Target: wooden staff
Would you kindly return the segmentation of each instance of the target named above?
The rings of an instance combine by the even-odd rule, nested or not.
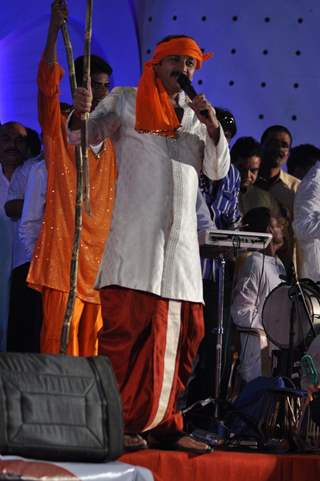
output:
[[[90,209],[89,192],[90,188],[89,183],[88,160],[88,134],[87,123],[89,114],[84,114],[81,127],[81,146],[76,146],[76,156],[77,178],[76,195],[75,218],[75,231],[73,243],[70,270],[70,287],[60,341],[60,352],[66,354],[69,338],[70,328],[77,289],[78,263],[81,234],[83,196],[85,196],[87,211],[90,215]],[[90,56],[92,29],[93,0],[87,0],[86,25],[85,40],[83,85],[87,87],[90,77]],[[69,76],[72,96],[77,85],[75,74],[74,62],[72,46],[66,23],[62,24],[62,33],[65,45],[69,70]]]
[[[61,30],[65,47],[68,66],[69,76],[70,87],[72,96],[73,97],[76,87],[77,89],[77,84],[75,72],[74,59],[72,46],[71,41],[66,22],[64,22],[61,28]]]
[[[84,113],[81,118],[82,121],[81,126],[81,144],[83,161],[84,181],[84,194],[85,208],[89,216],[91,214],[90,205],[90,188],[89,175],[88,152],[88,123],[89,113]],[[87,0],[86,22],[85,35],[84,60],[83,65],[83,86],[88,88],[90,77],[90,57],[91,49],[92,27],[93,0]]]
[[[82,149],[80,145],[75,146],[76,158],[76,168],[77,174],[76,193],[75,216],[75,227],[70,268],[70,285],[68,298],[60,341],[60,352],[64,354],[66,353],[68,342],[71,322],[77,289],[78,265],[79,252],[81,235],[82,219],[83,189],[83,166]],[[66,22],[65,21],[61,28],[62,33],[65,46],[68,65],[70,86],[72,95],[72,97],[77,86],[75,73],[74,60],[72,46]]]

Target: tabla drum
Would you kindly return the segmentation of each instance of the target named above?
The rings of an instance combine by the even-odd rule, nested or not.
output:
[[[301,279],[299,283],[304,297],[307,310],[304,307],[303,301],[300,294],[296,295],[297,291],[297,287],[284,283],[280,284],[270,292],[265,301],[262,314],[262,322],[267,336],[270,341],[280,348],[285,349],[289,349],[289,340],[291,316],[293,321],[293,347],[308,346],[313,338],[311,327],[307,312],[308,312],[313,326],[316,333],[320,333],[320,287],[310,279]]]

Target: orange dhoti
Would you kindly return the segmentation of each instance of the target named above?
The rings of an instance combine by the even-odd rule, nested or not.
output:
[[[96,303],[85,302],[78,297],[76,297],[71,321],[69,339],[67,347],[67,353],[71,355],[80,356],[92,356],[97,354],[98,348],[98,332],[102,326],[101,305]],[[56,354],[60,352],[60,340],[68,297],[68,293],[44,287],[42,291],[43,303],[43,319],[40,344],[42,353]]]
[[[176,402],[179,394],[184,390],[192,369],[192,363],[204,333],[202,304],[165,299],[152,294],[120,287],[112,286],[100,290],[102,313],[104,324],[99,336],[99,354],[107,355],[111,360],[118,383],[123,404],[125,431],[129,433],[138,433],[156,428],[158,434],[181,431],[183,427],[182,413],[176,411]]]

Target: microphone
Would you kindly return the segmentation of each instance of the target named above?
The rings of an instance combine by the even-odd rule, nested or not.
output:
[[[190,80],[185,74],[181,73],[177,76],[177,81],[180,86],[184,92],[188,95],[188,97],[192,100],[198,95],[193,86]],[[204,116],[204,117],[209,118],[209,113],[207,109],[199,112]]]

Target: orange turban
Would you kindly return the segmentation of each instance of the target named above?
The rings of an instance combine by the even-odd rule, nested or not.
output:
[[[179,55],[191,57],[196,60],[196,69],[200,69],[203,61],[213,57],[211,53],[204,54],[193,39],[186,37],[174,38],[166,42],[161,43],[156,47],[153,58],[144,64],[144,70],[139,83],[137,92],[136,109],[136,130],[143,133],[156,133],[160,135],[174,137],[180,124],[167,92],[162,83],[156,76],[153,66],[159,63],[163,58],[173,55]]]

